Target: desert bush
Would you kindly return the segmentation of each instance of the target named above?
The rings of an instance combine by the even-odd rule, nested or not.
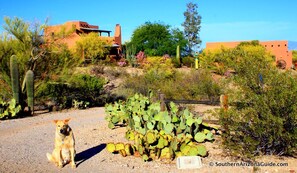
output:
[[[78,57],[75,57],[65,44],[56,44],[54,45],[49,45],[47,48],[47,54],[42,58],[44,59],[38,59],[36,62],[36,66],[34,70],[37,79],[46,80],[44,79],[50,78],[50,79],[54,77],[54,76],[66,74],[70,71],[72,71],[73,68],[78,66],[82,63],[82,59]]]
[[[104,41],[99,37],[97,33],[89,33],[91,34],[82,35],[80,40],[76,42],[76,44],[74,50],[75,55],[84,59],[84,60],[89,59],[94,63],[101,59],[105,59],[107,54],[109,50],[106,47],[106,45],[111,45],[111,43]]]
[[[145,63],[141,64],[144,71],[144,73],[140,75],[138,74],[127,75],[127,76],[124,80],[122,87],[125,90],[130,90],[126,96],[134,95],[137,92],[142,94],[145,95],[151,90],[155,91],[159,90],[160,86],[164,84],[165,83],[161,84],[163,82],[167,81],[173,77],[175,73],[175,69],[174,69],[170,59],[164,59],[161,57],[147,57]]]
[[[143,63],[142,67],[143,67],[145,74],[145,78],[152,82],[156,80],[162,80],[166,78],[170,78],[174,75],[175,71],[174,67],[173,69],[173,64],[171,63],[171,59],[165,59],[162,57],[147,57],[147,59],[145,63]]]
[[[151,90],[156,93],[159,92],[164,93],[168,99],[177,99],[175,100],[183,99],[187,99],[191,100],[198,99],[203,99],[218,98],[222,91],[219,82],[215,82],[212,77],[211,73],[207,70],[200,69],[198,70],[194,70],[188,73],[175,71],[169,76],[157,74],[157,70],[155,71],[145,71],[143,75],[135,75],[127,76],[124,81],[122,86],[122,90],[129,90],[129,94],[126,96],[130,96],[136,93],[141,93],[145,95]]]
[[[180,60],[179,59],[175,57],[172,57],[170,58],[172,63],[175,68],[180,68],[181,67]]]
[[[71,107],[71,102],[72,100],[68,97],[70,94],[69,87],[66,83],[53,81],[44,81],[37,86],[37,90],[35,94],[37,104],[46,104],[46,102],[52,102],[54,105],[59,106],[62,108],[67,108]]]
[[[122,77],[120,76],[125,76],[126,74],[125,69],[121,67],[106,67],[104,71],[105,74],[108,78],[112,80],[118,78]]]
[[[100,77],[95,77],[85,74],[75,74],[71,76],[66,76],[62,77],[55,81],[51,81],[45,82],[40,85],[37,94],[36,92],[36,97],[37,97],[43,100],[53,100],[59,105],[63,108],[67,108],[71,107],[74,101],[81,101],[90,103],[89,106],[102,105],[102,101],[101,96],[100,98],[103,89],[103,85],[106,83],[104,78]]]
[[[203,68],[212,70],[213,72],[218,74],[220,75],[224,75],[228,69],[230,69],[232,65],[233,61],[232,62],[232,57],[234,57],[234,53],[233,49],[227,49],[223,47],[220,49],[212,51],[208,51],[206,50],[201,53],[199,57],[200,59],[200,66]]]
[[[297,97],[297,89],[296,76],[293,76],[289,71],[285,72],[278,71],[271,63],[272,59],[265,52],[261,47],[254,47],[249,45],[242,47],[238,47],[237,51],[241,52],[236,58],[237,65],[233,67],[235,69],[236,75],[232,78],[232,84],[225,90],[229,98],[229,103],[231,106],[227,111],[223,110],[219,110],[220,122],[225,131],[222,135],[223,142],[223,146],[233,155],[245,158],[252,158],[255,156],[265,154],[290,155],[296,154],[297,148],[297,132],[296,128],[297,122],[297,105],[296,101]]]
[[[10,82],[10,77],[3,73],[1,74],[0,75],[0,98],[1,98],[6,101],[10,99],[11,97],[12,99],[12,90],[10,84],[9,86]]]
[[[98,65],[91,67],[90,73],[93,75],[100,76],[98,75],[103,75],[105,72],[105,66],[103,65]]]
[[[247,57],[254,56],[263,57],[261,58],[263,59],[259,58],[256,60],[262,61],[264,60],[272,63],[274,59],[272,55],[268,52],[266,50],[262,45],[260,45],[258,41],[253,41],[249,42],[244,42],[240,43],[237,47],[233,48],[227,48],[223,47],[219,49],[210,51],[206,50],[205,50],[201,53],[199,57],[200,59],[200,64],[202,68],[210,69],[211,70],[216,73],[220,75],[224,75],[228,70],[238,70],[238,64],[242,59]],[[249,63],[254,63],[255,60],[251,59],[250,58],[251,62]]]
[[[192,71],[192,73],[188,75],[188,77],[187,82],[188,80],[191,84],[189,89],[190,91],[192,87],[192,95],[197,97],[198,96],[207,96],[207,98],[211,100],[216,99],[220,96],[222,92],[221,85],[220,81],[215,81],[212,76],[211,72],[209,70],[201,69],[199,70]]]
[[[185,66],[190,67],[194,67],[195,61],[194,57],[186,56],[188,57],[182,57],[181,61],[182,59],[182,65]]]

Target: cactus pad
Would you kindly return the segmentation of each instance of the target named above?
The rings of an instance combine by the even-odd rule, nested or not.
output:
[[[115,144],[113,143],[108,143],[106,146],[106,148],[109,152],[114,153],[116,150]]]
[[[204,142],[205,138],[206,140],[206,135],[204,133],[200,132],[196,133],[196,134],[194,138],[197,142]]]
[[[205,146],[203,145],[197,145],[198,152],[198,156],[199,155],[203,157],[205,157],[207,154],[207,150]]]

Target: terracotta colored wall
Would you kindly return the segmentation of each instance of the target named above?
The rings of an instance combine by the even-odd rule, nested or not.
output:
[[[230,48],[234,48],[241,42],[207,42],[206,45],[206,50],[211,50],[220,49],[222,47]]]
[[[275,62],[279,61],[280,60],[284,60],[286,63],[286,67],[287,69],[291,68],[292,64],[292,52],[290,51],[288,51],[288,41],[260,41],[259,43],[266,48],[267,52],[268,51],[276,57]],[[206,43],[206,50],[211,50],[220,49],[222,46],[228,48],[233,48],[237,46],[240,42],[236,41],[238,42],[212,42]]]
[[[292,52],[291,54],[289,50],[288,52],[288,41],[270,41],[266,42],[260,42],[261,46],[262,45],[270,52],[274,55],[275,55],[276,59],[275,61],[284,60],[286,63],[286,67],[287,69],[291,68],[292,64]]]
[[[89,31],[83,30],[80,28],[88,28],[99,29],[99,26],[91,25],[86,22],[80,21],[69,21],[61,25],[59,25],[49,26],[45,28],[44,36],[47,41],[53,41],[62,43],[66,43],[70,49],[71,48],[74,47],[76,42],[80,39],[80,35],[78,34],[85,33],[89,33],[93,31]],[[114,37],[102,36],[99,37],[103,40],[110,42],[112,44],[119,44],[121,50],[121,44],[122,46],[121,37],[121,28],[119,24],[117,24],[115,28],[115,33]],[[59,33],[63,27],[64,29],[65,27],[66,32],[73,30],[73,32],[65,37],[57,40],[51,40],[53,33]]]

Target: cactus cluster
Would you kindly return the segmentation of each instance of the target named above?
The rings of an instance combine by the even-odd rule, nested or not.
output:
[[[27,102],[29,110],[33,115],[34,111],[34,74],[32,70],[28,70],[25,75],[22,88],[22,92],[20,92],[20,86],[19,81],[20,81],[19,77],[19,73],[17,57],[14,55],[12,55],[10,59],[10,67],[11,81],[12,85],[13,97],[16,102],[16,104],[21,105],[21,107],[25,107],[22,104],[25,102],[20,99],[23,98],[21,95],[24,94],[25,87],[26,88],[27,100]]]
[[[187,109],[180,111],[176,105],[172,102],[170,104],[170,111],[161,111],[160,106],[160,102],[152,102],[146,97],[140,94],[136,94],[125,102],[121,101],[111,104],[106,105],[106,112],[107,114],[106,119],[109,123],[109,127],[113,128],[118,124],[127,126],[126,139],[135,142],[131,147],[134,154],[142,156],[145,161],[159,158],[174,159],[179,156],[195,155],[206,156],[207,154],[207,149],[201,143],[214,140],[211,130],[216,129],[202,122],[202,117],[197,118]],[[118,152],[123,153],[123,151],[114,150],[113,152]],[[109,143],[109,145],[113,145],[113,143]]]

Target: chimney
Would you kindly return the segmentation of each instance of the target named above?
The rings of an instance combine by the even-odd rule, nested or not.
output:
[[[121,30],[121,26],[118,24],[116,24],[114,38],[116,43],[121,47],[122,45]]]

